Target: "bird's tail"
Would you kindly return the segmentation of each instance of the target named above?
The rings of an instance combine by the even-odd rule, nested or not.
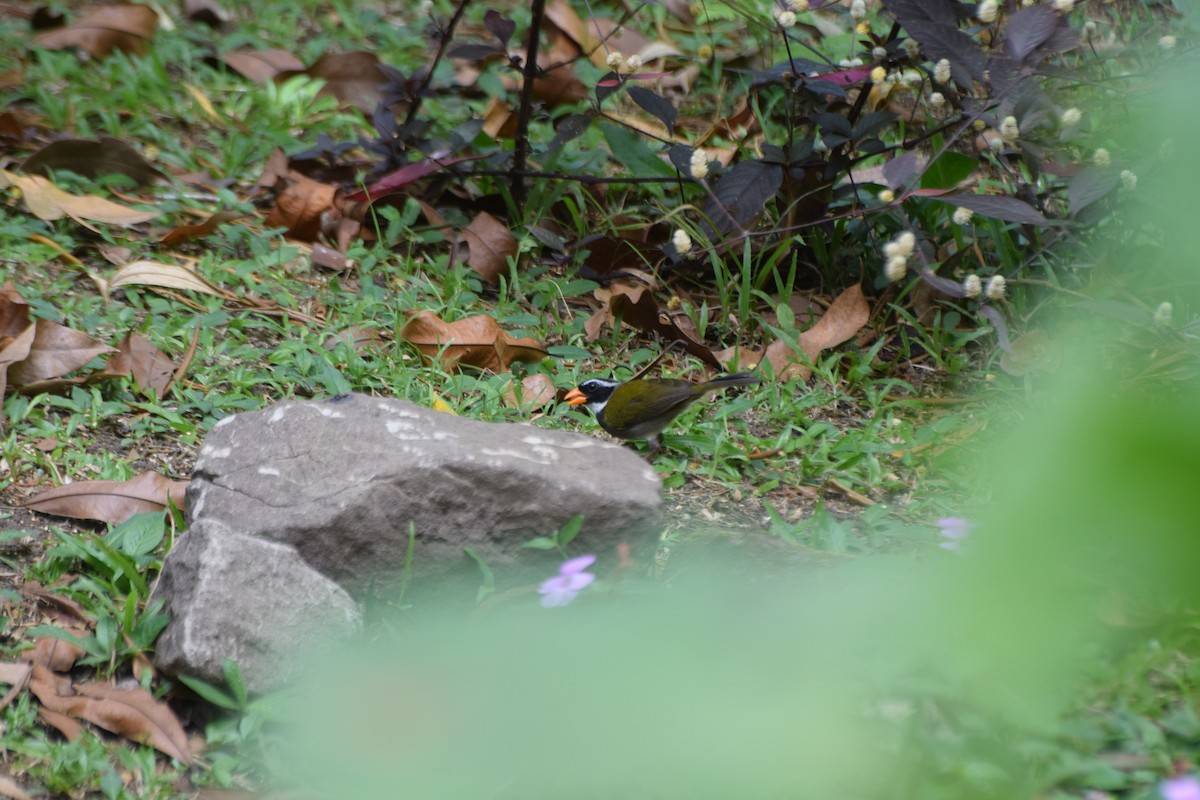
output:
[[[737,373],[718,376],[702,384],[703,391],[709,391],[734,386],[753,385],[761,382],[759,376],[749,373]]]

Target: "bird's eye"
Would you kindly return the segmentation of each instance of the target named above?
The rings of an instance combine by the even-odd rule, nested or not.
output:
[[[595,391],[600,388],[598,384],[595,380],[590,380],[581,384],[580,388],[583,393],[588,394]]]

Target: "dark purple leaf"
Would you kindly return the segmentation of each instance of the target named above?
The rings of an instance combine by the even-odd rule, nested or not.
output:
[[[1019,10],[1010,17],[1006,29],[1005,49],[1015,61],[1022,62],[1055,33],[1059,25],[1064,24],[1064,18],[1049,5],[1034,5]]]
[[[938,199],[956,206],[966,208],[983,216],[1004,221],[1045,226],[1053,224],[1038,211],[1028,204],[1016,198],[996,195],[959,194],[942,196]]]
[[[990,305],[984,305],[979,310],[980,315],[991,322],[996,332],[999,347],[1006,352],[1011,353],[1013,348],[1008,334],[1006,322],[998,309]]]
[[[547,147],[548,152],[553,152],[560,148],[566,143],[576,138],[586,131],[594,118],[588,114],[570,114],[556,121],[556,134]]]
[[[598,103],[602,103],[608,97],[620,89],[622,85],[621,79],[617,73],[613,72],[609,72],[598,81],[595,90]]]
[[[854,125],[851,139],[858,141],[864,140],[888,125],[896,118],[897,114],[887,111],[880,111],[866,114]]]
[[[812,115],[813,121],[817,123],[821,129],[823,136],[828,133],[838,134],[845,139],[851,138],[852,134],[852,130],[849,121],[843,115],[827,112],[821,112]]]
[[[916,150],[912,150],[901,154],[884,164],[882,170],[884,178],[889,188],[897,189],[906,184],[908,180],[914,176],[921,165],[921,157]]]
[[[1084,209],[1102,198],[1114,190],[1119,182],[1119,175],[1116,169],[1085,169],[1072,178],[1068,186],[1068,203],[1071,215],[1076,216]]]
[[[956,27],[955,6],[963,5],[949,0],[883,0],[884,7],[892,14],[911,37],[920,43],[926,56],[933,60],[948,59],[951,64],[955,81],[961,86],[969,88],[974,80],[984,82],[984,59],[982,51],[976,41]]]
[[[629,86],[628,93],[635,103],[660,121],[667,127],[669,132],[673,134],[676,118],[676,111],[671,103],[653,92],[640,86]]]
[[[490,56],[503,55],[503,51],[495,46],[475,43],[467,43],[455,47],[448,52],[448,55],[453,58],[460,58],[473,61],[481,60]]]
[[[755,160],[741,162],[726,171],[714,188],[713,195],[705,205],[705,214],[721,234],[728,234],[748,224],[761,214],[768,200],[776,194],[782,182],[783,169],[778,165]]]
[[[511,20],[502,16],[500,13],[493,9],[489,9],[485,14],[484,21],[484,25],[486,29],[499,39],[502,45],[506,46],[516,30],[516,24]]]
[[[923,269],[918,271],[919,277],[925,282],[941,293],[953,297],[965,297],[965,292],[963,285],[959,282],[940,276],[928,269]]]

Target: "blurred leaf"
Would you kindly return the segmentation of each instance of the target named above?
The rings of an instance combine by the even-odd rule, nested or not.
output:
[[[649,90],[639,86],[630,85],[627,90],[631,98],[639,106],[662,122],[667,128],[673,136],[676,119],[676,111],[674,107],[669,101]]]
[[[343,107],[356,108],[370,116],[383,98],[384,87],[390,82],[377,55],[366,50],[343,53],[327,53],[305,70],[283,70],[274,77],[278,83],[296,75],[301,74],[324,81],[325,85],[321,91],[335,97]]]
[[[519,384],[512,384],[506,389],[501,398],[506,406],[528,413],[551,404],[557,396],[557,390],[550,378],[542,373],[534,373],[523,378]]]
[[[815,324],[800,334],[794,344],[782,339],[771,343],[763,354],[763,358],[770,362],[780,380],[800,379],[805,381],[811,374],[811,367],[821,352],[841,344],[854,337],[869,320],[870,307],[865,298],[860,284],[853,284],[839,295]],[[801,359],[797,350],[805,356]]]
[[[1025,202],[1016,198],[996,195],[964,194],[942,195],[938,199],[956,206],[967,208],[980,215],[1004,221],[1038,225],[1052,225],[1041,213]]]
[[[705,205],[704,211],[706,218],[712,222],[720,233],[727,235],[750,224],[761,215],[768,200],[775,196],[781,186],[783,175],[783,167],[758,160],[752,160],[736,163],[722,175]]]
[[[207,236],[215,232],[218,226],[248,216],[244,212],[234,211],[224,211],[211,216],[200,223],[180,225],[162,236],[160,243],[173,247],[193,239]]]
[[[1065,18],[1049,5],[1032,5],[1018,10],[1009,17],[1005,30],[1005,48],[1015,61],[1023,63],[1031,53],[1049,39],[1061,24],[1065,24]]]
[[[267,227],[284,228],[286,237],[302,241],[314,241],[320,235],[322,214],[332,208],[338,187],[313,180],[297,173],[292,173],[288,185],[276,196],[276,204],[269,213],[264,223]]]
[[[1072,216],[1077,216],[1082,210],[1114,191],[1120,183],[1119,173],[1116,169],[1108,168],[1090,168],[1082,171],[1071,178],[1068,187],[1068,205]]]
[[[507,45],[516,30],[516,23],[502,15],[494,9],[489,9],[485,12],[484,21],[484,27],[496,37],[502,45]]]
[[[238,50],[225,53],[221,58],[224,63],[245,77],[258,83],[265,83],[272,80],[281,73],[295,74],[305,69],[304,63],[290,52],[278,49],[268,49],[266,50]]]
[[[33,40],[38,46],[48,49],[80,48],[96,58],[103,58],[114,50],[141,55],[147,53],[149,42],[158,26],[158,17],[154,10],[146,6],[133,4],[116,4],[105,6],[95,6],[87,10],[79,20],[64,27],[51,29],[36,35]]]
[[[927,168],[920,181],[920,187],[926,189],[952,189],[964,181],[978,166],[977,160],[959,153],[951,152],[945,152]]]
[[[883,7],[891,13],[908,34],[921,45],[925,58],[935,61],[945,58],[951,63],[954,79],[959,85],[969,89],[975,81],[985,83],[985,59],[979,44],[969,35],[957,28],[955,6],[959,4],[944,0],[883,0]]]
[[[67,216],[89,228],[88,221],[96,221],[125,226],[129,226],[144,222],[159,215],[159,211],[139,211],[93,195],[80,196],[67,193],[42,176],[23,176],[0,169],[0,189],[12,184],[21,190],[25,206],[39,219],[51,221]]]
[[[125,286],[136,285],[144,285],[187,290],[218,296],[223,296],[221,290],[187,267],[145,260],[125,264],[108,280],[107,287],[109,291]]]
[[[84,177],[93,178],[102,175],[119,174],[126,175],[139,185],[145,185],[165,177],[162,172],[151,165],[132,147],[117,139],[103,136],[99,141],[84,139],[69,139],[59,140],[47,145],[26,160],[20,168],[27,174],[39,173],[48,177],[52,170],[68,170]]]

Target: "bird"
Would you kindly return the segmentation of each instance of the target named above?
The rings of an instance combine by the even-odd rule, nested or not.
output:
[[[670,423],[690,405],[710,392],[734,386],[752,385],[761,382],[757,376],[747,373],[716,376],[711,380],[697,383],[678,379],[654,378],[637,378],[624,382],[609,379],[597,378],[585,381],[565,395],[564,399],[571,406],[583,405],[590,409],[603,429],[615,437],[626,440],[637,439],[647,440],[652,446],[651,455],[661,449],[657,437]]]

